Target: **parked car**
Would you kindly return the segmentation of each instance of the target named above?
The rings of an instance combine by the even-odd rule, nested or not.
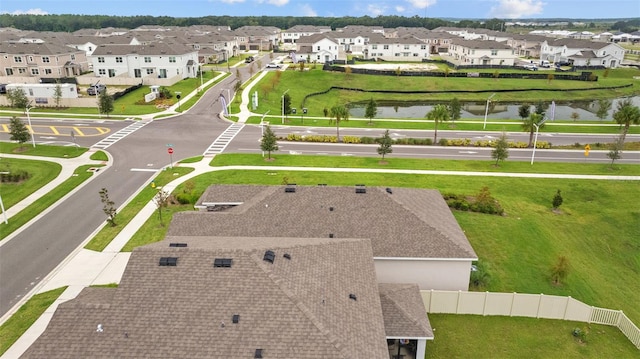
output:
[[[524,68],[531,71],[537,71],[538,69],[537,65],[533,64],[526,64],[525,63]]]
[[[254,57],[252,56],[250,56],[246,58],[245,61],[246,63],[250,63],[254,61]]]
[[[100,84],[91,84],[87,90],[87,94],[91,96],[94,96],[103,92],[106,91],[106,85]]]
[[[276,63],[268,63],[266,66],[266,68],[279,68],[277,69],[281,68],[281,65]]]
[[[556,62],[556,66],[560,67],[561,66],[571,66],[571,62],[567,61],[558,61],[560,62]]]

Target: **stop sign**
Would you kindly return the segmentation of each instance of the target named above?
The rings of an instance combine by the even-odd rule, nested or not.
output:
[[[168,148],[168,153],[171,154],[173,154],[173,148],[171,147]]]

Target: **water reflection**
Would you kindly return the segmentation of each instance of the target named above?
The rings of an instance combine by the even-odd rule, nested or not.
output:
[[[444,102],[378,102],[378,109],[376,118],[423,118],[435,105]],[[574,112],[578,114],[578,120],[585,121],[601,121],[596,115],[598,108],[598,101],[582,101],[560,102],[556,101],[555,114],[555,120],[571,120]],[[492,102],[489,107],[489,119],[519,119],[518,110],[522,103],[508,103]],[[467,102],[462,104],[462,118],[484,118],[486,105],[486,102]],[[364,118],[366,103],[356,103],[351,105],[350,114],[353,117]],[[617,107],[618,103],[626,98],[612,99],[612,106],[605,121],[611,121],[613,114]],[[634,106],[640,106],[640,96],[631,97]],[[547,109],[547,114],[550,115],[550,109]],[[532,111],[535,110],[532,103]]]

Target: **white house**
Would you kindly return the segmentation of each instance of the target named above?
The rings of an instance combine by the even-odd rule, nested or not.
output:
[[[304,36],[299,38],[296,43],[296,51],[298,56],[308,56],[312,62],[313,61],[323,63],[336,60],[342,57],[344,47],[338,43],[338,41],[327,33],[321,33],[308,36]]]
[[[285,44],[295,44],[299,38],[316,34],[331,32],[331,28],[328,26],[299,25],[298,25],[294,26],[281,32],[281,42]]]
[[[387,38],[374,36],[368,44],[364,46],[363,54],[365,59],[380,59],[386,61],[421,61],[429,58],[430,49],[428,44],[413,36],[405,36],[398,38]]]
[[[100,77],[123,77],[140,78],[149,77],[182,79],[197,76],[198,70],[198,51],[181,44],[157,42],[146,45],[102,45],[96,49],[91,57],[94,75]]]
[[[449,55],[461,65],[496,65],[513,66],[517,57],[515,50],[506,44],[493,41],[466,40],[460,39],[452,39],[449,48]]]
[[[592,41],[565,38],[563,39],[549,40],[542,43],[541,47],[540,56],[540,60],[547,60],[552,63],[562,61],[569,61],[578,66],[603,66],[609,68],[615,68],[619,66],[624,57],[625,50],[619,45],[615,43],[596,42]]]

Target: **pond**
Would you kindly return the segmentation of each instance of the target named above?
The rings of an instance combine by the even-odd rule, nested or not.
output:
[[[376,118],[423,118],[437,104],[449,104],[442,102],[378,102],[377,113]],[[578,121],[601,121],[596,115],[598,108],[598,101],[572,101],[568,102],[556,101],[554,120],[572,120],[572,113],[578,113]],[[518,110],[522,103],[510,103],[492,102],[489,107],[488,120],[505,119],[519,119]],[[461,118],[484,118],[486,109],[486,101],[482,102],[462,102],[462,111]],[[360,118],[364,118],[366,103],[353,103],[350,109],[350,116]],[[620,98],[612,100],[612,106],[605,121],[612,121],[613,115],[617,107],[617,103],[627,98]],[[640,96],[630,97],[634,105],[640,107]],[[547,115],[551,118],[550,108],[547,108]],[[535,109],[532,104],[532,111]]]

